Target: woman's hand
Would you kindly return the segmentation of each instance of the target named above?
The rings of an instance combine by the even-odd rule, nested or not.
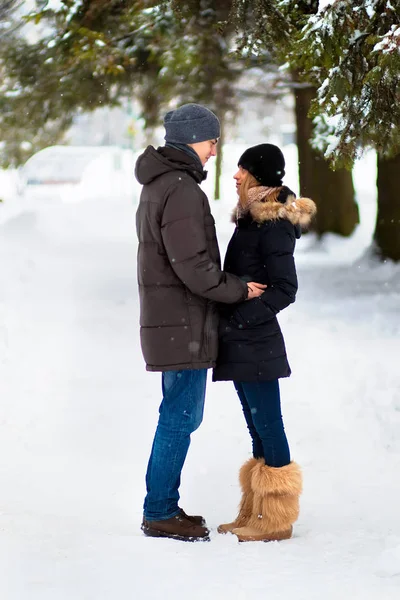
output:
[[[267,287],[267,285],[257,283],[253,282],[249,282],[248,284],[247,282],[248,290],[248,295],[247,300],[253,299],[258,297],[261,296]]]

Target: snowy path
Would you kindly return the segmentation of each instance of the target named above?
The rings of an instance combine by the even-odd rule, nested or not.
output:
[[[143,538],[139,528],[144,490],[143,477],[157,415],[160,377],[145,372],[138,343],[135,238],[131,206],[116,205],[45,207],[40,211],[23,213],[0,226],[0,475],[0,597],[4,600],[108,600],[259,599],[338,600],[350,598],[393,600],[400,596],[400,521],[397,513],[400,494],[400,378],[398,366],[400,325],[400,271],[386,266],[371,272],[348,268],[299,246],[298,261],[301,289],[297,303],[281,317],[294,376],[282,383],[283,409],[293,456],[304,468],[305,485],[301,514],[292,540],[280,543],[239,545],[233,537],[213,535],[210,544],[191,544]],[[249,442],[231,384],[209,384],[204,424],[194,436],[182,481],[182,506],[193,513],[204,512],[211,528],[234,515],[238,501],[237,469],[249,454]]]

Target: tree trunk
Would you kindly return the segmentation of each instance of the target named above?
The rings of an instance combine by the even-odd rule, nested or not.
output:
[[[315,166],[316,158],[315,153],[309,142],[312,135],[312,121],[308,117],[308,113],[311,101],[314,95],[314,88],[308,88],[294,89],[295,99],[296,135],[296,141],[298,149],[298,159],[300,186],[300,191],[302,195],[311,197],[316,201],[318,194],[318,188],[315,173],[316,168]]]
[[[222,170],[223,156],[224,131],[224,121],[221,114],[220,116],[221,132],[217,147],[217,151],[215,173],[214,197],[214,201],[220,199],[220,183]]]
[[[378,192],[378,208],[374,239],[376,246],[376,251],[381,259],[390,259],[394,261],[400,261],[400,202],[398,189],[400,168],[400,154],[390,159],[384,158],[378,154],[377,186]]]
[[[359,213],[357,204],[354,197],[354,190],[351,172],[345,169],[332,170],[322,154],[312,148],[310,144],[313,127],[312,121],[308,116],[309,109],[316,92],[315,88],[311,87],[295,88],[295,110],[297,130],[297,142],[299,157],[299,167],[300,191],[301,195],[310,197],[316,202],[318,210],[316,219],[311,228],[321,237],[324,233],[330,232],[345,236],[350,236],[359,222]]]

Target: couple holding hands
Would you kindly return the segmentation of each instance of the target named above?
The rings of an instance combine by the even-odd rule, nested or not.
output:
[[[241,466],[239,474],[242,496],[236,520],[218,527],[220,533],[232,533],[241,541],[264,541],[288,539],[292,534],[292,525],[298,519],[302,479],[300,467],[291,458],[281,413],[279,379],[291,375],[284,342],[276,315],[296,300],[297,280],[294,258],[295,242],[316,212],[315,203],[308,198],[298,198],[283,184],[285,161],[281,150],[275,145],[264,143],[247,149],[238,160],[238,170],[234,176],[238,198],[232,217],[235,228],[228,246],[222,271],[214,221],[207,197],[199,185],[206,178],[205,163],[217,153],[220,124],[216,114],[201,105],[187,104],[165,114],[165,146],[155,149],[150,145],[137,161],[135,175],[143,187],[137,214],[138,254],[138,278],[140,301],[141,346],[148,370],[162,372],[162,400],[146,476],[146,493],[142,530],[145,535],[191,541],[209,541],[209,530],[203,517],[187,515],[178,503],[181,473],[190,443],[190,436],[202,422],[208,368],[213,368],[213,381],[232,381],[240,401],[252,444],[252,456]]]

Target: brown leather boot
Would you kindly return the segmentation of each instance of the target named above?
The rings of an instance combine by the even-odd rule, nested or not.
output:
[[[147,521],[144,517],[141,528],[145,536],[154,537],[170,538],[184,541],[209,541],[209,530],[205,527],[194,524],[180,513],[168,520]]]
[[[204,526],[206,526],[206,522],[205,518],[199,515],[187,515],[184,510],[180,508],[180,514],[185,518],[195,525]]]

